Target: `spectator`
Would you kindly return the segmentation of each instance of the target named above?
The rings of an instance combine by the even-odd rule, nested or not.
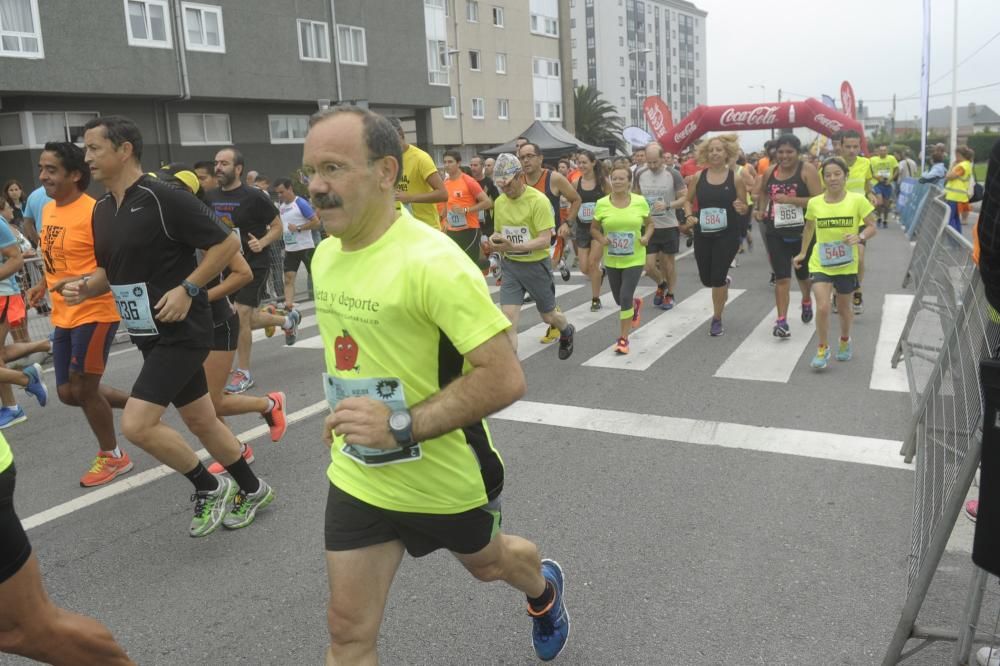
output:
[[[931,155],[931,167],[921,175],[918,182],[935,184],[939,183],[944,177],[947,171],[944,162],[944,154],[934,151]]]
[[[962,225],[966,223],[970,208],[969,201],[969,190],[972,177],[972,166],[974,158],[974,151],[966,146],[959,146],[955,152],[955,163],[945,176],[945,198],[951,210],[949,224],[960,233]]]
[[[9,221],[11,225],[21,229],[23,217],[23,210],[26,204],[27,194],[19,181],[15,180],[8,180],[3,187],[3,198],[12,206],[12,216]]]

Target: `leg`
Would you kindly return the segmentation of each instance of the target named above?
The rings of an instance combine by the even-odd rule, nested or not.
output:
[[[403,557],[403,545],[399,540],[395,540],[354,550],[326,552],[326,557],[330,594],[327,616],[331,643],[326,655],[326,666],[378,666],[376,643],[391,584]]]
[[[61,399],[67,388],[73,403],[81,407],[90,427],[97,439],[100,450],[106,452],[113,451],[117,446],[112,408],[104,392],[101,391],[101,375],[70,372],[69,383],[57,388]],[[109,387],[109,391],[118,391]]]
[[[790,284],[791,280],[788,278],[776,279],[774,290],[778,319],[787,318],[787,314],[790,300]]]
[[[718,320],[721,320],[725,305],[728,299],[728,286],[725,285],[721,287],[712,287],[713,317]]]
[[[568,321],[564,314],[558,310],[554,309],[545,313],[540,313],[540,316],[543,321],[550,326],[562,331],[568,326]]]
[[[284,272],[284,297],[285,309],[289,310],[293,309],[294,303],[294,294],[297,271],[287,272]]]
[[[647,253],[644,269],[648,277],[658,286],[665,281],[665,277],[658,267],[657,262],[658,253]]]
[[[661,264],[661,271],[668,286],[667,293],[672,294],[676,286],[676,255],[671,253],[660,252],[659,257]]]
[[[812,286],[814,297],[815,316],[818,341],[820,346],[829,346],[829,325],[831,310],[831,294],[833,290],[833,283],[813,281]],[[838,309],[843,309],[840,302],[838,302]]]
[[[28,377],[23,372],[0,366],[0,383],[16,385],[23,387],[28,385]]]
[[[861,287],[863,280],[865,268],[865,255],[866,249],[865,245],[859,243],[857,246],[859,259],[858,270],[858,290],[854,293],[858,293],[861,291]]]
[[[0,326],[0,368],[6,368],[4,360],[16,358],[8,353],[7,348],[14,345],[4,345],[10,329],[8,324],[5,320]],[[8,383],[0,384],[0,400],[3,406],[12,407],[17,404],[12,388]]]
[[[639,324],[633,321],[635,313],[635,292],[642,274],[642,267],[631,267],[621,271],[620,284],[618,292],[621,306],[620,323],[621,337],[628,338],[629,331]]]
[[[851,298],[851,293],[843,294],[837,292],[838,304],[838,311],[840,322],[841,338],[849,338],[854,315],[853,310],[850,306]]]
[[[200,461],[180,433],[161,422],[161,418],[166,411],[166,407],[137,398],[133,395],[126,404],[121,420],[122,433],[131,442],[151,455],[162,463],[183,474],[195,468]]]
[[[521,308],[521,305],[502,305],[502,311],[511,323],[511,327],[507,329],[507,334],[516,353],[517,350],[518,335],[517,330]]]
[[[19,359],[34,353],[45,353],[51,351],[50,341],[46,339],[45,340],[9,343],[4,346],[3,352],[3,360],[8,361]]]
[[[240,328],[237,351],[237,368],[249,369],[252,343],[252,326],[254,308],[250,306],[237,303],[236,307],[239,318]]]
[[[242,414],[261,413],[265,412],[269,405],[267,398],[250,396],[243,394],[225,394],[224,389],[235,353],[231,351],[211,351],[204,364],[204,368],[210,396],[217,416],[221,419],[226,416],[233,416]]]
[[[191,432],[198,439],[213,458],[224,466],[231,465],[241,458],[241,446],[233,433],[218,419],[210,396],[206,392],[201,397],[178,407],[178,411],[185,424]],[[187,470],[191,469],[196,465],[192,464]]]
[[[480,581],[489,582],[501,580],[530,597],[539,597],[545,592],[546,582],[541,572],[541,559],[536,545],[520,537],[501,533],[497,533],[487,546],[478,552],[469,555],[456,553],[456,557],[469,572]]]
[[[633,312],[633,305],[630,298],[628,301],[623,300],[623,269],[609,267],[606,269],[610,290],[615,303],[619,306],[620,331],[618,337],[626,339],[631,328],[631,320]]]

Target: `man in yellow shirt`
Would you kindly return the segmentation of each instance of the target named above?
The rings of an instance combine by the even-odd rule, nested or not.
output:
[[[878,146],[877,153],[869,159],[872,178],[872,189],[876,197],[877,227],[887,228],[887,218],[892,200],[893,184],[897,179],[899,174],[899,163],[896,157],[888,153],[888,147],[884,144]]]
[[[966,146],[961,146],[956,149],[955,156],[955,163],[945,176],[945,199],[951,211],[949,221],[950,226],[960,233],[962,225],[965,221],[969,211],[969,187],[972,176],[972,161],[974,157],[974,152]]]
[[[843,132],[841,136],[841,156],[849,170],[845,187],[846,191],[864,195],[873,206],[877,206],[877,200],[872,191],[872,169],[870,160],[861,155],[861,137],[857,131],[849,129]],[[858,246],[859,261],[858,276],[858,288],[853,295],[853,314],[858,315],[862,314],[864,310],[861,286],[863,281],[865,268],[865,244],[861,242]],[[861,232],[865,225],[861,224]]]
[[[441,228],[436,204],[448,201],[448,194],[441,176],[431,157],[423,150],[407,142],[405,133],[398,118],[388,117],[389,122],[393,125],[399,137],[403,150],[402,169],[396,192],[397,211],[403,204],[409,209],[414,217],[435,228]]]

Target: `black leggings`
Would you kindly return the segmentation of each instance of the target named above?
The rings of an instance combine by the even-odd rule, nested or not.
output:
[[[721,233],[701,233],[696,235],[694,241],[694,252],[700,279],[704,286],[716,288],[725,286],[730,267],[739,249],[741,240],[738,232],[723,232]]]
[[[627,311],[630,318],[634,305],[634,294],[643,271],[643,266],[635,266],[623,269],[606,267],[606,271],[613,298],[620,307],[623,313]]]
[[[31,554],[31,547],[18,517],[14,510],[13,499],[16,475],[14,464],[12,464],[0,474],[0,584],[15,575],[23,566]]]

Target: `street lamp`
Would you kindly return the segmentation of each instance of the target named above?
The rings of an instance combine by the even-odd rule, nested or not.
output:
[[[639,55],[648,53],[653,50],[650,48],[637,49],[631,49],[627,52],[630,59],[635,55],[635,91],[634,100],[636,101],[636,105],[635,109],[637,110],[642,107],[639,98]],[[630,121],[634,121],[635,125],[639,125],[638,113],[630,113]]]
[[[459,59],[455,56],[455,68],[457,76],[457,105],[456,112],[458,116],[460,135],[460,139],[459,146],[464,150],[464,124],[463,111],[462,92],[461,69],[461,64]],[[460,54],[462,52],[458,49],[448,49],[447,53],[449,69],[451,67],[452,57]]]

